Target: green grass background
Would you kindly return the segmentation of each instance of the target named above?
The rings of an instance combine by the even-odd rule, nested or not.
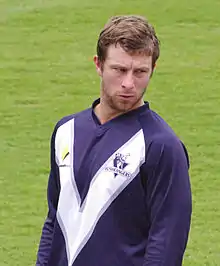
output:
[[[146,96],[154,110],[163,116],[185,143],[188,148],[191,160],[191,167],[190,171],[193,195],[193,212],[191,232],[184,262],[184,266],[220,265],[220,162],[220,50],[220,0],[193,0],[189,1],[163,0],[101,0],[0,0],[0,175],[0,266],[27,266],[34,265],[42,226],[47,211],[46,198],[46,189],[49,167],[49,141],[54,125],[62,116],[79,111],[90,106],[92,101],[99,95],[99,82],[92,60],[95,51],[97,37],[102,27],[110,16],[121,14],[136,14],[145,15],[155,27],[161,42],[161,56]]]

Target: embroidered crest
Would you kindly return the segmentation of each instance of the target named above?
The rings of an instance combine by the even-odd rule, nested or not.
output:
[[[114,173],[114,177],[116,177],[118,175],[122,175],[129,178],[130,176],[131,178],[131,173],[128,172],[124,170],[128,164],[127,159],[130,155],[131,154],[127,154],[125,155],[121,153],[116,153],[113,162],[113,167],[106,167],[105,171],[110,171]]]

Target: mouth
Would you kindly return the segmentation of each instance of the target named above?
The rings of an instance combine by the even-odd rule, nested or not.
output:
[[[130,99],[134,97],[134,95],[120,94],[119,97],[123,99]]]

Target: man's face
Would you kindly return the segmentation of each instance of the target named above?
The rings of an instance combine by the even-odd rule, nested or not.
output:
[[[94,62],[95,62],[97,71],[101,78],[101,101],[110,108],[113,112],[117,113],[121,113],[129,111],[143,105],[143,96],[149,83],[152,72],[152,56],[149,56],[141,54],[130,55],[122,49],[120,45],[112,45],[109,46],[105,62],[101,65],[100,61],[99,61],[97,56],[94,57]]]

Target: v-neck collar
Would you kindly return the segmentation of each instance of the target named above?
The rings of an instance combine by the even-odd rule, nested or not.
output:
[[[103,124],[102,125],[94,110],[96,106],[100,103],[100,97],[93,102],[91,110],[93,119],[96,125],[100,127],[100,128],[104,128],[108,127],[114,122],[119,121],[124,118],[126,117],[130,117],[135,116],[149,109],[149,103],[145,101],[143,105],[133,110],[129,111],[125,113],[115,117],[108,121]]]

